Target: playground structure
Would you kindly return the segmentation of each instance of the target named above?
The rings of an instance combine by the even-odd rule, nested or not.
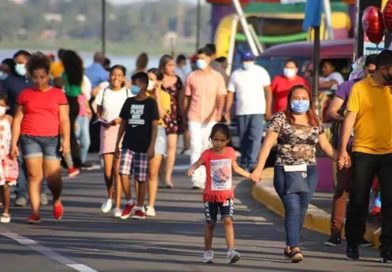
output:
[[[306,1],[291,1],[287,0],[277,1],[257,1],[245,0],[236,2],[241,2],[244,16],[250,29],[250,33],[258,47],[259,51],[277,44],[308,40],[312,39],[311,34],[302,30],[302,26]],[[231,43],[241,43],[246,42],[246,36],[242,28],[238,26],[239,17],[233,5],[235,1],[227,0],[207,0],[212,6],[211,20],[212,28],[212,35],[217,47],[217,55],[222,56],[229,57]],[[334,39],[345,39],[352,38],[354,34],[353,25],[355,14],[355,1],[328,1],[330,4],[330,20],[323,20],[321,27],[322,39],[329,39],[332,35]],[[332,31],[328,31],[328,21],[330,21]]]

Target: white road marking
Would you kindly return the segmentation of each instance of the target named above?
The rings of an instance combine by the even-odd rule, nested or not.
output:
[[[180,171],[184,171],[189,169],[190,165],[188,164],[182,164],[180,165],[176,165],[174,166],[174,170]]]
[[[99,272],[83,264],[76,263],[70,259],[59,254],[55,252],[49,248],[41,245],[37,242],[33,240],[17,234],[18,233],[6,232],[2,232],[1,235],[13,240],[17,242],[22,245],[26,246],[32,249],[53,260],[63,264],[77,271],[82,272]]]

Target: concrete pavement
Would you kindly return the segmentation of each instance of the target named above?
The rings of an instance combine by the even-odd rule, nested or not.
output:
[[[202,264],[204,218],[201,198],[202,192],[191,190],[189,179],[184,176],[185,162],[188,158],[180,158],[173,179],[176,188],[169,190],[159,190],[157,208],[157,217],[142,221],[116,219],[110,214],[101,214],[100,207],[105,192],[103,177],[100,171],[83,172],[78,178],[64,181],[64,194],[65,216],[61,222],[55,222],[52,218],[50,206],[44,207],[42,212],[43,222],[38,225],[26,225],[26,219],[30,212],[30,208],[12,208],[13,223],[6,225],[0,225],[0,272],[29,271],[27,272],[58,271],[81,271],[85,272],[106,271],[231,271],[305,271],[391,271],[391,266],[379,263],[377,251],[370,249],[360,250],[364,258],[358,262],[345,261],[344,247],[327,248],[322,245],[327,236],[314,232],[305,230],[302,235],[305,260],[299,264],[292,264],[283,257],[284,239],[283,220],[271,212],[250,197],[252,185],[249,181],[235,180],[236,188],[235,215],[236,247],[243,257],[237,264],[229,265],[225,263],[226,249],[222,225],[217,226],[214,242],[215,256],[215,263],[208,265]]]

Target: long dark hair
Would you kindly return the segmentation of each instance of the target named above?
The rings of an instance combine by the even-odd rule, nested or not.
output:
[[[166,54],[160,58],[159,65],[158,69],[162,72],[163,76],[165,75],[165,68],[168,62],[175,59],[170,55]],[[176,89],[179,90],[183,89],[184,85],[181,79],[176,75],[177,80],[175,86]],[[164,86],[163,88],[165,89]]]
[[[166,54],[164,55],[160,58],[159,65],[158,69],[164,74],[165,74],[165,68],[168,62],[172,60],[174,60],[174,58],[170,55]]]
[[[80,86],[82,85],[84,70],[83,66],[83,62],[81,58],[76,52],[71,50],[68,50],[64,53],[62,61],[64,68],[64,70],[67,75],[69,84],[73,85]]]
[[[210,136],[210,140],[212,140],[212,139],[217,132],[219,132],[223,134],[229,141],[227,145],[227,146],[232,147],[233,147],[233,143],[232,142],[230,130],[228,126],[226,124],[222,123],[216,123],[212,128]]]
[[[294,124],[295,122],[294,114],[291,108],[291,101],[294,91],[298,90],[299,89],[304,89],[308,94],[310,102],[309,109],[307,113],[308,121],[311,126],[319,126],[320,124],[319,118],[318,118],[314,108],[314,102],[313,104],[312,94],[310,90],[307,86],[303,85],[294,85],[289,91],[289,93],[287,99],[287,107],[285,113],[286,116],[289,121],[290,124]]]
[[[157,79],[157,80],[161,81],[162,80],[164,75],[163,75],[162,71],[156,68],[150,68],[147,72],[147,73],[151,73],[155,75]]]

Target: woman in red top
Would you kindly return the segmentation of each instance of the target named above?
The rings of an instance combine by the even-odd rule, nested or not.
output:
[[[204,203],[206,220],[205,235],[205,250],[203,258],[204,263],[213,263],[213,258],[212,243],[214,227],[217,219],[218,208],[219,209],[224,225],[227,246],[228,248],[227,258],[229,263],[236,263],[240,258],[239,253],[234,250],[233,206],[234,193],[232,183],[232,170],[242,176],[249,178],[251,174],[238,166],[234,149],[231,147],[230,132],[228,126],[224,124],[217,124],[213,126],[210,137],[212,144],[212,148],[203,152],[199,160],[193,164],[188,171],[188,175],[192,176],[194,171],[203,164],[206,168],[207,178],[203,199]]]
[[[29,193],[32,210],[32,214],[27,221],[32,224],[40,222],[40,196],[41,184],[44,178],[47,180],[48,186],[53,195],[53,215],[56,220],[60,220],[63,215],[63,208],[60,197],[62,186],[60,163],[60,151],[64,154],[70,152],[70,124],[68,115],[69,109],[65,94],[60,90],[49,85],[49,76],[50,62],[49,58],[41,53],[37,53],[32,55],[27,64],[27,70],[32,80],[33,84],[32,88],[24,89],[20,94],[17,100],[17,106],[12,129],[12,137],[11,152],[12,156],[17,157],[19,152],[18,147],[18,142],[20,139],[28,174]],[[63,139],[60,148],[59,127],[61,131]]]

